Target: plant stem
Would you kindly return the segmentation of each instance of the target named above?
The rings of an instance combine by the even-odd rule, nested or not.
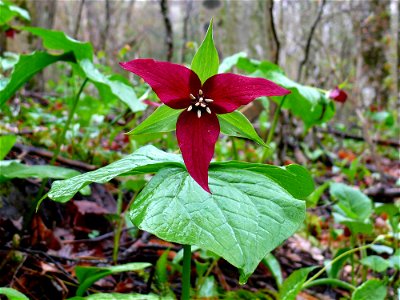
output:
[[[355,252],[363,250],[368,248],[375,244],[378,240],[377,238],[376,240],[371,243],[370,244],[355,248],[349,250],[345,252],[338,256],[327,264],[319,271],[313,276],[304,283],[303,282],[302,289],[307,286],[311,284],[310,283],[320,276],[320,275],[324,273],[326,269],[332,265],[337,261],[346,256]]]
[[[50,162],[51,165],[53,165],[57,158],[61,150],[61,146],[64,144],[66,133],[69,127],[73,117],[79,101],[82,92],[89,78],[85,78],[74,100],[73,105],[69,112],[67,120],[60,135],[58,139],[57,147]]]
[[[190,298],[190,290],[191,260],[191,246],[189,245],[183,245],[184,254],[183,255],[183,262],[182,283],[182,295],[181,299],[184,300],[189,300]]]
[[[113,255],[113,261],[116,265],[118,257],[119,245],[122,229],[124,222],[124,214],[121,215],[122,211],[122,203],[123,195],[121,190],[120,189],[118,193],[117,204],[116,215],[118,219],[117,219],[115,232],[114,236]]]
[[[234,160],[238,160],[239,158],[238,159],[238,154],[236,144],[234,138],[235,137],[230,137],[232,145],[232,157]]]
[[[279,103],[279,104],[274,113],[274,115],[272,123],[266,140],[266,144],[269,146],[273,138],[274,133],[278,122],[282,107],[285,101],[286,97],[286,94]],[[262,156],[262,162],[261,160],[262,164],[268,157],[270,153],[270,149],[269,148],[265,148],[265,149]]]
[[[69,112],[67,120],[63,128],[62,132],[58,138],[57,145],[57,147],[54,153],[50,162],[50,165],[54,165],[55,162],[60,152],[62,144],[63,144],[65,140],[65,136],[70,124],[76,109],[81,94],[88,80],[86,77],[75,97],[74,101],[73,106]],[[36,207],[36,205],[42,197],[43,193],[46,183],[47,179],[43,179],[35,200],[33,207]]]
[[[322,279],[318,279],[313,281],[306,285],[303,285],[303,288],[308,288],[319,285],[328,285],[340,287],[348,290],[353,291],[357,288],[351,284],[348,283],[337,279],[331,278],[324,278]]]

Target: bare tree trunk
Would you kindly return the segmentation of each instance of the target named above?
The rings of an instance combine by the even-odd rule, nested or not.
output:
[[[399,29],[400,31],[399,25],[400,17],[399,13],[400,7],[400,2],[397,0],[391,0],[391,12],[390,16],[391,20],[391,28],[393,39],[391,46],[391,59],[392,61],[391,66],[392,66],[391,70],[393,81],[393,86],[391,96],[394,104],[392,108],[393,110],[398,109],[400,104],[398,98],[399,100],[399,92],[400,78],[399,69],[400,65],[399,56],[400,50]]]
[[[185,59],[186,49],[186,45],[188,37],[188,26],[190,15],[190,13],[192,9],[193,0],[186,0],[185,3],[185,16],[183,22],[183,35],[182,40],[181,59],[181,63],[184,63]]]
[[[76,21],[74,32],[74,38],[77,38],[80,26],[82,14],[83,8],[85,1],[86,0],[81,0],[78,12],[78,15]]]
[[[108,34],[109,33],[110,21],[111,15],[110,0],[105,0],[105,25],[103,30],[101,33],[101,49],[105,51],[106,50]]]
[[[306,63],[307,63],[310,52],[312,39],[316,28],[318,24],[321,19],[324,7],[326,3],[326,0],[322,0],[317,16],[314,22],[311,27],[309,35],[307,39],[307,40],[304,52],[304,57],[300,63],[298,70],[297,77],[297,81],[300,81],[302,74],[302,70]]]
[[[160,0],[160,6],[165,26],[166,32],[166,36],[165,41],[167,48],[167,61],[172,61],[173,53],[173,34],[171,22],[168,15],[168,4],[167,0]]]
[[[280,41],[279,41],[276,30],[274,17],[273,13],[274,5],[274,0],[267,0],[266,3],[264,10],[265,8],[266,29],[266,33],[268,40],[268,44],[267,46],[269,49],[267,57],[268,59],[278,65],[279,61]]]

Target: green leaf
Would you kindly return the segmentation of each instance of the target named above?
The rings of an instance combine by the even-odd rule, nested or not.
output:
[[[317,267],[306,267],[308,268],[303,268],[295,271],[284,281],[280,289],[279,294],[279,298],[277,299],[284,300],[295,300],[298,293],[301,291],[303,284],[306,280],[309,273]]]
[[[5,85],[0,85],[0,107],[4,105],[4,103],[14,95],[16,91],[20,88],[35,74],[43,69],[49,65],[54,63],[58,61],[74,61],[74,58],[71,53],[66,53],[62,55],[52,55],[45,52],[34,52],[27,55],[20,55],[18,62],[15,64],[14,69],[7,81]]]
[[[68,36],[63,32],[34,27],[22,27],[22,29],[42,38],[43,44],[46,49],[53,50],[58,50],[66,52],[72,52],[74,55],[78,64],[87,78],[93,82],[103,96],[105,91],[106,93],[105,101],[109,99],[108,95],[119,99],[123,102],[134,112],[145,110],[146,105],[138,100],[133,88],[123,81],[118,79],[118,76],[107,76],[103,74],[97,69],[93,63],[93,48],[90,43],[78,41]]]
[[[85,297],[81,297],[77,296],[77,297],[70,298],[67,300],[160,300],[160,296],[155,294],[142,294],[132,293],[128,294],[114,293],[98,293]],[[163,296],[162,299],[165,300],[172,300],[175,298]]]
[[[78,280],[80,284],[76,293],[77,296],[82,296],[85,291],[96,281],[109,275],[124,272],[142,270],[152,265],[149,263],[129,263],[124,265],[110,266],[106,267],[78,266],[75,269]]]
[[[0,289],[0,295],[5,295],[10,300],[29,300],[29,298],[20,292],[12,288],[2,287]]]
[[[354,220],[363,221],[368,218],[369,218],[372,212],[372,201],[368,197],[358,190],[354,189],[347,185],[340,183],[331,183],[330,188],[330,194],[334,197],[339,200],[338,205],[339,209],[344,212],[345,216]]]
[[[277,286],[280,287],[283,281],[283,279],[281,267],[278,260],[271,254],[273,253],[269,253],[262,261],[268,268],[270,270],[272,274],[275,279]]]
[[[7,135],[5,136],[0,136],[0,160],[2,160],[9,152],[12,148],[16,141],[17,137],[12,135]]]
[[[390,262],[387,260],[379,256],[375,255],[371,255],[364,258],[360,261],[362,265],[369,267],[371,269],[376,272],[383,272],[387,270],[390,266]]]
[[[177,119],[182,110],[173,109],[165,105],[161,105],[147,118],[143,122],[128,133],[128,134],[132,135],[136,135],[149,134],[161,132],[167,132],[175,130]]]
[[[0,1],[0,25],[2,25],[8,23],[13,17],[18,16],[26,20],[26,21],[30,21],[30,17],[28,11],[17,6],[6,3],[7,2]]]
[[[221,163],[217,162],[211,164],[211,169],[215,167],[220,168],[224,167],[227,168],[234,168],[243,169],[262,174],[273,180],[290,193],[294,197],[298,199],[305,199],[314,189],[314,182],[309,172],[302,166],[294,164],[283,167],[276,166],[256,163],[249,163],[234,161],[226,162]]]
[[[221,131],[225,134],[231,136],[235,136],[250,139],[265,147],[268,147],[264,142],[259,136],[251,123],[243,114],[238,111],[234,111],[234,112],[226,114],[217,115],[220,123]]]
[[[209,276],[204,279],[203,283],[199,287],[198,294],[197,296],[201,299],[217,299],[215,298],[219,296],[218,290],[218,286],[213,276]]]
[[[82,42],[74,39],[66,35],[64,32],[60,31],[51,30],[43,28],[35,27],[20,27],[19,29],[30,32],[34,35],[38,36],[43,40],[43,45],[46,49],[53,50],[59,50],[65,52],[72,52],[77,61],[85,59],[93,60],[93,48],[91,44],[87,42]]]
[[[373,279],[365,282],[356,289],[352,295],[352,300],[384,300],[386,296],[387,292],[386,286],[385,285],[383,281]]]
[[[339,276],[340,271],[342,270],[344,265],[349,258],[350,256],[350,254],[348,254],[337,260],[330,266],[327,270],[328,277],[333,278],[338,278]],[[350,250],[349,248],[342,248],[338,250],[332,260],[333,260],[337,258],[337,257]],[[331,260],[326,260],[325,263],[326,264],[330,262]]]
[[[220,168],[214,167],[209,172],[209,183],[212,194],[205,192],[189,175],[186,170],[179,168],[166,168],[157,173],[138,196],[130,209],[130,217],[133,223],[141,229],[149,232],[167,241],[183,244],[195,245],[213,252],[222,257],[241,270],[240,283],[245,283],[262,259],[271,251],[296,231],[305,218],[305,202],[296,199],[274,181],[261,174],[242,169]]]
[[[218,71],[218,73],[223,73],[228,71],[237,64],[240,58],[244,58],[248,56],[247,55],[245,52],[240,52],[225,58],[220,65]]]
[[[211,20],[205,37],[194,57],[191,64],[191,69],[197,74],[203,84],[209,77],[210,77],[218,73],[219,63],[219,59],[217,50],[215,47],[213,39],[213,20]]]
[[[101,73],[89,59],[84,59],[80,61],[79,60],[79,64],[85,74],[95,85],[98,89],[104,93],[103,89],[109,94],[125,103],[131,110],[131,111],[135,112],[145,110],[146,106],[143,102],[139,102],[135,92],[132,87],[119,80],[113,80]],[[106,97],[105,100],[109,100]]]
[[[14,162],[5,165],[4,162],[8,161],[1,161],[0,166],[0,172],[1,176],[11,179],[14,178],[23,178],[21,179],[30,178],[46,178],[63,179],[72,177],[81,174],[77,171],[72,169],[48,165],[27,165],[16,162]]]
[[[179,166],[183,166],[183,162],[181,156],[173,154],[169,154],[159,150],[152,146],[147,146],[140,149],[120,160],[100,169],[76,176],[67,180],[57,181],[53,183],[48,195],[50,199],[59,202],[66,202],[72,198],[79,190],[93,182],[100,183],[105,183],[117,176],[122,175],[157,172],[160,169],[169,165]]]

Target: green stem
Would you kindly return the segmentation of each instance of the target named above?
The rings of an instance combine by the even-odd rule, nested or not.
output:
[[[271,127],[268,133],[267,139],[266,140],[266,144],[269,146],[273,138],[277,124],[278,122],[282,107],[285,101],[286,97],[286,94],[279,103],[279,104],[274,113],[273,121],[271,125]],[[270,154],[270,148],[265,148],[265,149],[262,156],[262,163],[267,159]]]
[[[342,258],[350,254],[352,254],[355,252],[363,250],[368,248],[375,244],[378,240],[377,238],[376,240],[371,243],[370,244],[355,248],[349,250],[345,252],[338,256],[327,264],[319,271],[313,276],[309,279],[302,285],[302,289],[306,286],[307,286],[313,281],[326,271],[326,269]]]
[[[234,138],[235,137],[230,137],[232,145],[232,157],[234,160],[238,160],[239,159],[238,156],[236,144]]]
[[[118,219],[117,219],[115,232],[114,236],[113,255],[113,260],[115,264],[117,263],[119,247],[119,243],[123,225],[124,223],[124,217],[125,216],[121,215],[122,211],[122,201],[123,197],[122,190],[118,192],[117,204],[116,215]]]
[[[328,285],[340,287],[348,290],[353,291],[357,288],[356,287],[348,283],[337,279],[331,278],[324,278],[322,279],[318,279],[313,281],[306,285],[303,285],[303,288],[308,288],[319,285]]]
[[[57,147],[54,153],[50,162],[50,165],[54,165],[55,162],[60,152],[62,144],[63,144],[65,140],[65,136],[71,122],[72,118],[74,114],[81,94],[88,80],[86,77],[80,88],[74,100],[73,106],[69,112],[68,118],[63,128],[63,130],[57,141]],[[35,200],[33,205],[32,216],[34,210],[39,202],[43,194],[47,179],[43,179]]]
[[[191,267],[191,246],[189,245],[183,245],[184,254],[183,255],[183,259],[182,290],[182,295],[181,299],[184,300],[189,300],[190,298],[190,287]]]
[[[275,111],[272,124],[267,138],[266,143],[268,146],[271,142],[276,128],[278,122],[281,110],[286,98],[286,96],[284,96],[280,102],[276,110]]]
[[[58,139],[57,147],[50,162],[52,166],[55,162],[61,150],[61,146],[64,144],[66,133],[69,127],[73,117],[79,101],[82,92],[89,78],[85,78],[74,100],[73,105],[69,112],[67,120],[60,135]]]

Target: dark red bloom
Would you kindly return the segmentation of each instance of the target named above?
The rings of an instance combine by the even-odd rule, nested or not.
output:
[[[289,91],[266,79],[249,77],[229,73],[223,74],[217,74],[209,78],[202,84],[196,73],[183,66],[166,62],[162,62],[151,59],[138,59],[120,64],[123,68],[143,78],[152,88],[163,103],[174,109],[184,109],[178,118],[176,128],[177,139],[187,170],[194,180],[206,191],[210,192],[208,184],[208,168],[214,153],[215,144],[220,132],[220,125],[216,114],[222,114],[229,113],[261,96],[279,96],[289,94]]]
[[[339,88],[340,87],[335,87],[335,89],[329,91],[329,98],[330,98],[337,102],[344,103],[347,99],[347,93]]]
[[[9,30],[8,28],[5,32],[6,37],[9,38],[13,39],[17,31],[15,29],[10,28]]]

